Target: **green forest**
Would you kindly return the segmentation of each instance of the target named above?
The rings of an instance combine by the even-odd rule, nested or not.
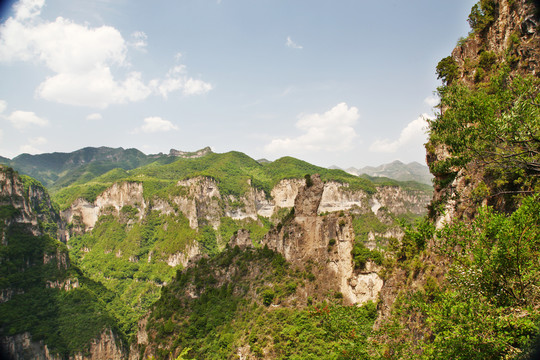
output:
[[[472,31],[458,42],[456,52],[440,61],[435,71],[442,84],[437,90],[436,117],[428,121],[427,163],[434,178],[432,186],[375,177],[351,175],[341,170],[330,170],[290,157],[261,163],[238,151],[187,158],[164,155],[148,156],[135,149],[83,149],[75,153],[20,157],[6,166],[0,165],[0,336],[7,341],[28,332],[35,343],[41,341],[51,353],[67,359],[82,354],[88,357],[92,342],[109,331],[123,357],[160,360],[215,359],[483,359],[529,360],[540,342],[540,69],[538,61],[540,25],[531,33],[521,29],[525,18],[540,22],[539,2],[482,0],[472,7],[468,20]],[[287,261],[285,252],[272,251],[264,241],[271,237],[292,246],[306,239],[301,223],[311,221],[320,233],[325,219],[336,220],[331,237],[322,244],[323,253],[333,254],[345,246],[335,239],[350,226],[348,254],[353,275],[375,275],[383,284],[374,301],[350,304],[346,292],[326,290],[324,272],[330,260]],[[314,173],[324,182],[338,182],[344,194],[363,193],[363,206],[298,219],[294,208],[276,208],[271,217],[226,217],[224,209],[243,209],[243,199],[255,189],[271,200],[272,189],[285,178],[304,181],[298,192],[306,195],[313,186]],[[69,224],[62,219],[78,198],[93,204],[112,184],[141,183],[145,205],[139,204],[101,209],[95,223],[86,230],[77,214]],[[221,206],[214,223],[206,217],[208,203],[194,209],[196,227],[173,198],[196,198],[179,180],[210,179],[222,196],[204,200]],[[397,189],[407,194],[434,194],[424,217],[407,210],[398,213],[373,201],[381,188]],[[240,246],[229,243],[244,229],[249,233],[250,244]],[[501,29],[499,19],[505,11],[513,22]],[[173,210],[166,211],[151,207],[160,200]],[[507,36],[497,44],[494,37],[504,30]],[[83,159],[84,165],[73,167],[74,159]]]

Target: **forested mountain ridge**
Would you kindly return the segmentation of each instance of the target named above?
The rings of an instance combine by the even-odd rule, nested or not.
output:
[[[530,359],[532,347],[540,329],[540,265],[537,260],[540,256],[539,178],[540,148],[540,52],[539,1],[480,0],[472,9],[468,20],[472,29],[468,37],[461,39],[451,55],[441,60],[437,67],[437,73],[443,84],[438,90],[440,98],[439,115],[429,123],[429,140],[426,145],[428,165],[435,176],[435,192],[428,219],[405,231],[397,262],[381,291],[380,316],[375,327],[380,330],[376,337],[389,359]]]
[[[102,340],[110,344],[119,343],[115,348],[127,357],[126,343],[134,346],[138,337],[137,322],[160,296],[161,288],[169,283],[177,271],[188,265],[189,260],[202,256],[213,257],[225,250],[230,238],[235,234],[244,231],[255,248],[260,248],[263,236],[274,227],[282,228],[294,204],[295,199],[307,180],[306,174],[320,172],[325,180],[322,196],[317,211],[319,215],[342,213],[350,222],[350,239],[361,237],[367,246],[374,248],[382,246],[403,234],[398,225],[399,221],[409,221],[425,213],[431,194],[430,187],[414,183],[402,183],[387,179],[370,180],[353,176],[341,171],[323,169],[293,158],[283,158],[271,163],[261,164],[241,153],[235,152],[216,154],[208,152],[204,154],[185,154],[172,160],[168,157],[158,157],[150,164],[129,170],[113,169],[86,182],[79,180],[58,190],[52,198],[60,202],[60,215],[55,204],[47,202],[57,221],[56,227],[46,226],[58,230],[57,237],[67,244],[71,270],[80,272],[72,283],[81,284],[92,283],[96,288],[89,287],[98,295],[103,312],[109,314],[111,331],[103,339],[96,335],[90,343],[100,345]],[[19,351],[49,351],[54,359],[55,353],[71,356],[94,345],[78,342],[72,347],[59,349],[54,343],[44,348],[50,342],[38,343],[30,341],[36,329],[29,328],[22,338],[14,327],[5,334],[10,347]],[[26,176],[21,177],[36,184],[46,193],[45,189],[36,181]],[[69,287],[64,290],[71,294],[73,289]],[[111,337],[124,340],[112,342]],[[136,356],[136,348],[129,356]],[[8,301],[5,306],[16,304]]]
[[[422,187],[381,179],[358,178],[340,171],[323,169],[289,157],[270,163],[258,162],[241,153],[209,154],[191,159],[160,158],[134,169],[117,168],[55,191],[53,198],[59,201],[69,250],[57,241],[48,253],[69,254],[71,274],[60,279],[77,279],[81,290],[87,289],[86,301],[101,300],[83,307],[82,315],[99,309],[92,340],[62,343],[43,334],[58,334],[42,330],[68,324],[43,323],[31,317],[20,323],[11,308],[27,306],[27,301],[14,301],[19,293],[0,305],[10,324],[1,329],[12,349],[24,343],[57,350],[44,358],[74,357],[80,350],[113,343],[96,330],[111,329],[116,351],[108,357],[118,359],[225,359],[506,359],[531,360],[535,339],[540,333],[540,208],[538,170],[540,152],[539,1],[513,0],[481,0],[471,9],[469,37],[460,40],[455,51],[437,65],[437,73],[442,80],[440,112],[430,124],[427,152],[436,187],[429,215],[413,222],[426,195]],[[0,266],[26,269],[26,252],[14,252],[12,261],[6,261],[10,246],[2,243]],[[79,294],[79,290],[63,286],[62,299]],[[13,289],[15,269],[1,282]],[[37,227],[56,231],[55,227],[36,220]],[[36,252],[39,266],[47,259],[41,250]],[[14,212],[7,208],[6,219],[13,219]]]
[[[130,170],[156,161],[171,162],[179,158],[197,158],[212,152],[209,147],[192,152],[188,152],[171,149],[169,154],[155,154],[147,155],[136,149],[132,148],[128,149],[104,147],[87,147],[69,153],[57,152],[34,155],[28,154],[21,154],[12,159],[0,157],[0,163],[7,165],[22,173],[37,179],[52,192],[75,183],[85,183],[113,169]]]

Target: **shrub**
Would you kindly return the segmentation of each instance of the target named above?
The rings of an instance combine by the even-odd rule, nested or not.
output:
[[[267,289],[262,292],[263,305],[267,306],[271,305],[275,297],[275,293],[274,290],[270,289]]]

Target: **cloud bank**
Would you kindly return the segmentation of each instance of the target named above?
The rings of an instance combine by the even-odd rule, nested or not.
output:
[[[428,126],[427,119],[433,119],[433,117],[426,114],[424,114],[412,121],[402,130],[398,139],[394,140],[387,139],[377,140],[372,143],[369,149],[371,152],[386,153],[395,153],[402,149],[405,149],[411,146],[418,145],[422,145],[427,139],[426,131]]]
[[[266,152],[272,154],[293,154],[323,151],[332,152],[337,152],[351,150],[357,137],[354,127],[360,116],[356,107],[350,107],[345,103],[340,103],[328,111],[322,114],[300,114],[295,126],[304,133],[296,137],[286,137],[274,139],[263,148]]]
[[[135,71],[126,72],[130,65],[126,57],[129,47],[146,53],[147,35],[139,30],[131,35],[131,41],[126,41],[116,28],[109,26],[91,27],[86,24],[82,25],[61,17],[51,21],[44,20],[40,16],[45,0],[23,0],[15,5],[15,16],[7,19],[0,29],[0,61],[5,62],[21,61],[44,64],[54,74],[45,79],[36,90],[36,96],[50,101],[72,105],[105,108],[112,104],[120,104],[144,100],[152,94],[160,94],[165,97],[170,91],[181,90],[187,95],[196,95],[211,91],[212,85],[189,77],[185,73],[169,72],[164,80],[156,78],[147,84],[143,80],[142,73]],[[117,72],[125,74],[118,77]],[[169,84],[176,81],[175,86]]]
[[[10,115],[6,116],[6,119],[11,122],[14,127],[20,130],[23,130],[32,126],[36,126],[43,127],[48,125],[49,123],[47,119],[42,118],[38,116],[33,112],[27,111],[15,110]]]

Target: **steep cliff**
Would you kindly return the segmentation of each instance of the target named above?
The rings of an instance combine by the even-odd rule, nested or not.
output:
[[[91,282],[70,263],[67,247],[56,238],[63,239],[59,214],[53,209],[46,190],[34,180],[27,177],[21,177],[10,168],[0,167],[0,234],[2,240],[0,246],[0,317],[2,321],[0,328],[0,354],[9,359],[96,359],[108,355],[116,359],[122,359],[122,340],[110,330],[116,331],[115,321],[105,308],[96,293],[105,294],[100,286]],[[85,355],[89,349],[94,352],[90,357]]]
[[[537,114],[538,106],[540,67],[540,42],[538,2],[524,0],[509,1],[505,0],[489,1],[485,0],[476,4],[469,17],[472,30],[468,37],[461,40],[450,56],[442,60],[437,67],[437,72],[444,85],[438,90],[441,97],[439,117],[430,124],[430,139],[427,145],[427,161],[431,171],[435,176],[435,193],[431,209],[432,216],[437,218],[439,227],[451,219],[472,218],[478,205],[485,204],[492,205],[503,211],[513,211],[519,203],[518,195],[534,193],[540,171],[537,149],[539,127]]]
[[[355,269],[353,258],[353,250],[355,238],[351,215],[335,213],[319,216],[319,212],[326,187],[317,175],[313,175],[305,186],[299,190],[292,215],[280,228],[273,229],[262,241],[262,245],[267,247],[283,255],[286,260],[299,267],[309,263],[315,264],[312,271],[319,280],[316,285],[317,289],[306,287],[307,296],[322,294],[334,291],[342,294],[346,304],[362,304],[368,301],[375,301],[384,281],[377,274],[377,266],[372,262],[362,270]]]
[[[131,206],[137,209],[137,220],[141,220],[147,210],[154,210],[164,214],[182,214],[189,220],[190,226],[194,229],[204,225],[211,225],[214,229],[218,228],[224,216],[236,220],[248,219],[257,220],[258,216],[269,218],[277,214],[280,209],[292,208],[299,190],[306,182],[302,179],[285,179],[278,182],[272,189],[269,196],[263,191],[250,186],[243,196],[221,195],[217,180],[206,177],[197,177],[186,180],[181,180],[164,196],[145,199],[143,182],[117,182],[97,196],[96,200],[91,203],[80,197],[67,209],[61,213],[67,223],[71,223],[76,234],[92,230],[100,215],[111,214],[119,216],[124,206]],[[377,186],[373,194],[360,190],[351,190],[349,184],[329,181],[323,184],[321,201],[317,208],[318,214],[330,212],[353,210],[359,213],[364,213],[370,210],[376,213],[379,209],[384,207],[393,214],[419,216],[424,215],[432,194],[428,191],[417,189],[407,189],[397,186]]]
[[[469,20],[472,30],[468,37],[460,40],[452,55],[442,60],[437,67],[437,73],[444,83],[438,90],[441,99],[438,117],[430,122],[428,142],[426,146],[428,164],[435,177],[435,192],[430,208],[430,217],[412,227],[406,227],[401,242],[390,251],[394,260],[380,293],[379,314],[374,341],[382,346],[384,358],[403,359],[420,358],[437,359],[533,359],[531,349],[538,335],[540,270],[537,260],[540,255],[539,179],[540,169],[540,99],[539,58],[540,51],[539,5],[537,1],[482,0],[473,6]]]

